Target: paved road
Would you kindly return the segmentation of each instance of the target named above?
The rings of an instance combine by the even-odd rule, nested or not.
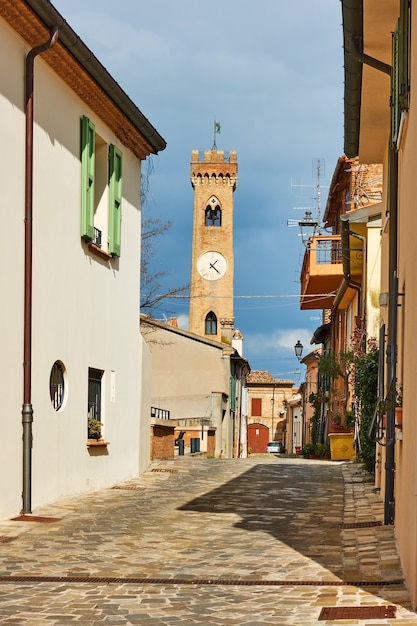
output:
[[[258,625],[265,624],[301,626],[336,624],[375,626],[385,624],[417,625],[417,614],[411,611],[395,546],[393,528],[381,525],[384,509],[366,476],[356,464],[297,459],[261,454],[246,460],[220,460],[186,456],[152,465],[145,475],[115,488],[60,501],[32,513],[43,521],[0,521],[0,624],[21,626],[114,625]],[[382,606],[389,606],[386,618],[356,615],[353,608],[373,611]],[[335,621],[334,608],[350,608],[343,621]]]

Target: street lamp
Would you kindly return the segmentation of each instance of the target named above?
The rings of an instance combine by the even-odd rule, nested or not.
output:
[[[306,211],[304,216],[298,223],[300,230],[303,243],[307,246],[309,245],[310,239],[312,237],[316,234],[316,230],[318,226],[318,221],[312,217],[311,211]]]
[[[296,358],[300,361],[303,350],[303,346],[300,341],[301,340],[298,340],[294,347]]]

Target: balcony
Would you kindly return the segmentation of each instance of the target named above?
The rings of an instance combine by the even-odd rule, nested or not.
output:
[[[300,310],[319,309],[325,309],[332,308],[335,295],[343,280],[342,244],[340,235],[329,235],[327,236],[316,236],[311,238],[305,253],[301,275],[301,287]]]
[[[151,406],[151,418],[161,419],[168,420],[170,419],[170,411],[165,409],[163,409],[156,407]]]

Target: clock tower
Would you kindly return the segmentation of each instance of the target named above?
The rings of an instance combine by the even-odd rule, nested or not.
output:
[[[226,158],[223,150],[212,149],[204,152],[204,159],[200,161],[199,150],[193,150],[191,160],[191,183],[194,190],[194,206],[189,321],[189,330],[194,333],[226,343],[231,344],[234,327],[233,287],[234,279],[233,244],[233,194],[237,185],[237,153],[233,149]]]

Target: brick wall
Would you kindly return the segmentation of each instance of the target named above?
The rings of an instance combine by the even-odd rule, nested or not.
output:
[[[151,427],[151,460],[159,460],[174,459],[174,426],[161,426],[155,425]]]

